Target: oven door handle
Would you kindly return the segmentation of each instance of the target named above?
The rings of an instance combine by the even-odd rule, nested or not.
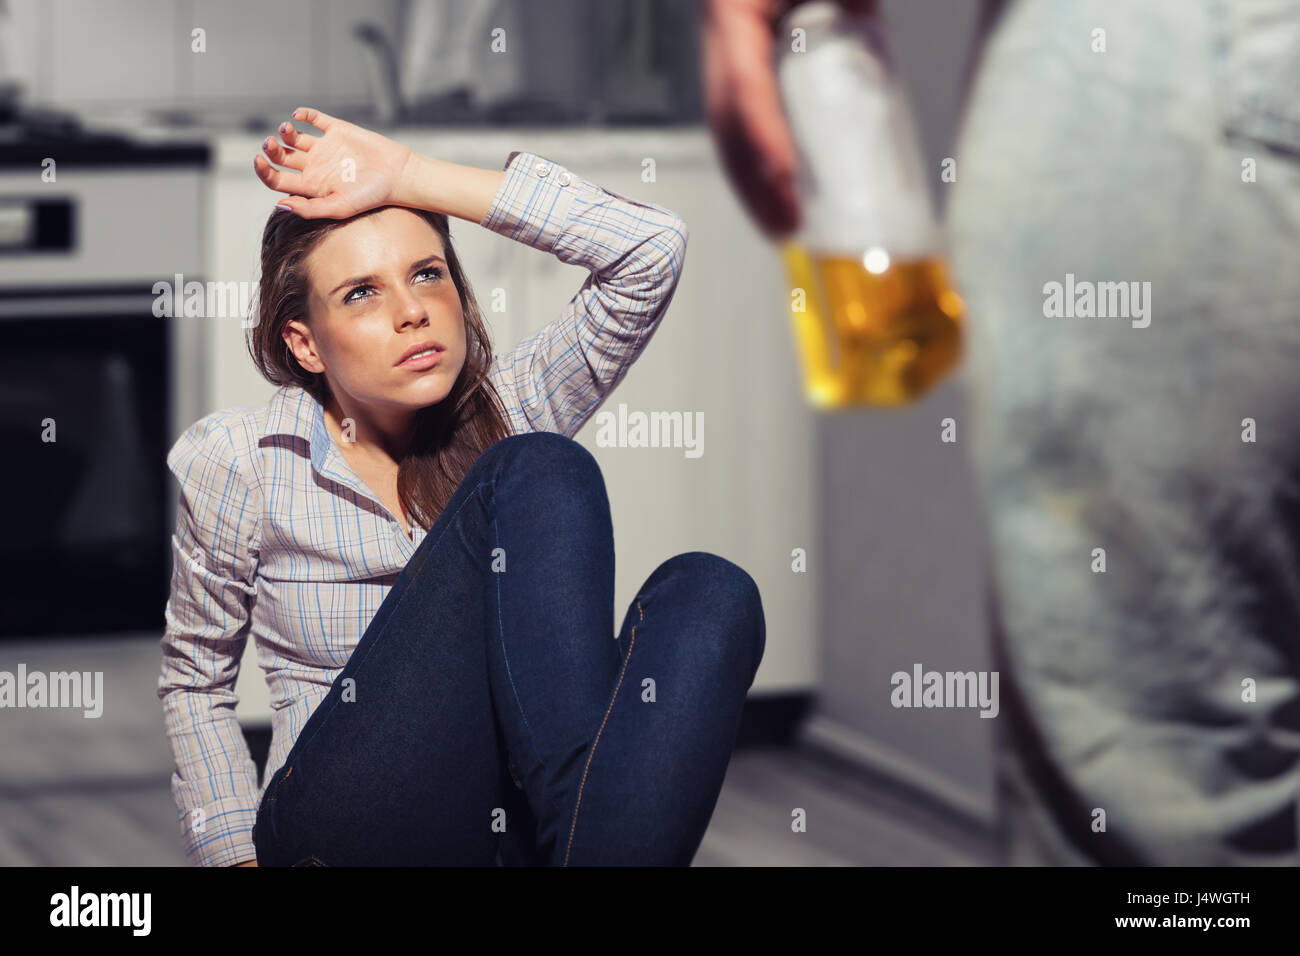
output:
[[[154,304],[158,297],[152,291],[135,286],[128,289],[103,289],[34,293],[12,289],[0,291],[0,320],[9,319],[84,317],[90,315],[139,313],[152,316]]]

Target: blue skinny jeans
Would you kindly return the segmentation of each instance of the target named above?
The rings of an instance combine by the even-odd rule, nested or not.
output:
[[[616,637],[613,632],[614,552],[612,525],[603,477],[591,452],[565,436],[546,432],[511,435],[481,453],[390,591],[329,692],[311,716],[264,792],[253,833],[259,866],[442,865],[689,865],[709,823],[736,739],[743,703],[765,651],[765,622],[757,583],[740,567],[710,552],[682,552],[659,565],[639,589]]]

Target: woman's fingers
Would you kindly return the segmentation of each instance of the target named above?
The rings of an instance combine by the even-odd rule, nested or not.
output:
[[[319,128],[324,133],[314,136],[301,132],[291,123],[283,123],[279,129],[283,143],[270,136],[262,143],[265,154],[254,158],[255,171],[266,186],[290,196],[281,202],[302,218],[347,218],[379,205],[392,195],[410,150],[382,137],[311,107],[293,110],[293,120]],[[360,184],[343,173],[344,158],[374,172],[365,182]]]
[[[292,123],[286,122],[280,125],[279,132],[285,144],[295,149],[307,152],[320,138],[297,130]]]
[[[345,200],[334,195],[324,197],[309,199],[298,197],[282,200],[280,204],[288,206],[291,212],[302,218],[310,219],[319,218],[346,219],[353,215],[354,211]]]
[[[331,124],[335,122],[334,117],[321,111],[310,108],[298,108],[293,111],[294,118],[308,123],[324,131],[328,131]]]
[[[289,121],[280,124],[278,131],[283,144],[273,136],[263,141],[263,148],[272,162],[300,171],[304,169],[306,162],[306,154],[320,138],[300,131]],[[294,111],[294,118],[314,123],[318,121],[328,126],[334,122],[334,118],[317,110],[307,109],[300,109]]]
[[[273,137],[268,137],[263,143],[263,149],[267,156],[273,163],[291,168],[300,172],[305,168],[306,156],[302,150],[289,149]]]
[[[264,155],[258,154],[253,160],[255,171],[260,179],[271,189],[296,195],[303,195],[303,177],[298,172],[288,172],[276,169]]]

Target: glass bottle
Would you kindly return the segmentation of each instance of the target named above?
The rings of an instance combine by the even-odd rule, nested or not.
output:
[[[800,227],[781,247],[790,286],[790,315],[808,401],[822,410],[867,405],[897,405],[916,400],[955,368],[962,350],[963,303],[949,282],[942,235],[936,224],[913,117],[888,49],[883,25],[877,13],[853,14],[826,0],[811,0],[793,8],[781,21],[776,67],[783,103],[800,160],[796,183],[801,209]]]

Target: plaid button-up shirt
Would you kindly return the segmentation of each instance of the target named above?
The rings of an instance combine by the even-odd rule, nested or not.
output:
[[[175,764],[170,784],[188,859],[197,865],[231,865],[256,858],[251,832],[265,783],[283,764],[297,735],[329,689],[426,531],[413,524],[413,540],[346,463],[327,431],[321,405],[300,387],[279,388],[266,407],[219,410],[187,428],[166,459],[180,486],[171,593],[166,607],[159,692]],[[671,301],[683,264],[687,240],[686,223],[668,209],[608,191],[533,153],[515,151],[482,226],[588,269],[591,275],[554,321],[506,354],[495,354],[491,377],[507,410],[511,432],[550,431],[571,437],[603,403],[650,340]],[[250,633],[272,694],[272,744],[261,781],[235,716],[237,671]]]

